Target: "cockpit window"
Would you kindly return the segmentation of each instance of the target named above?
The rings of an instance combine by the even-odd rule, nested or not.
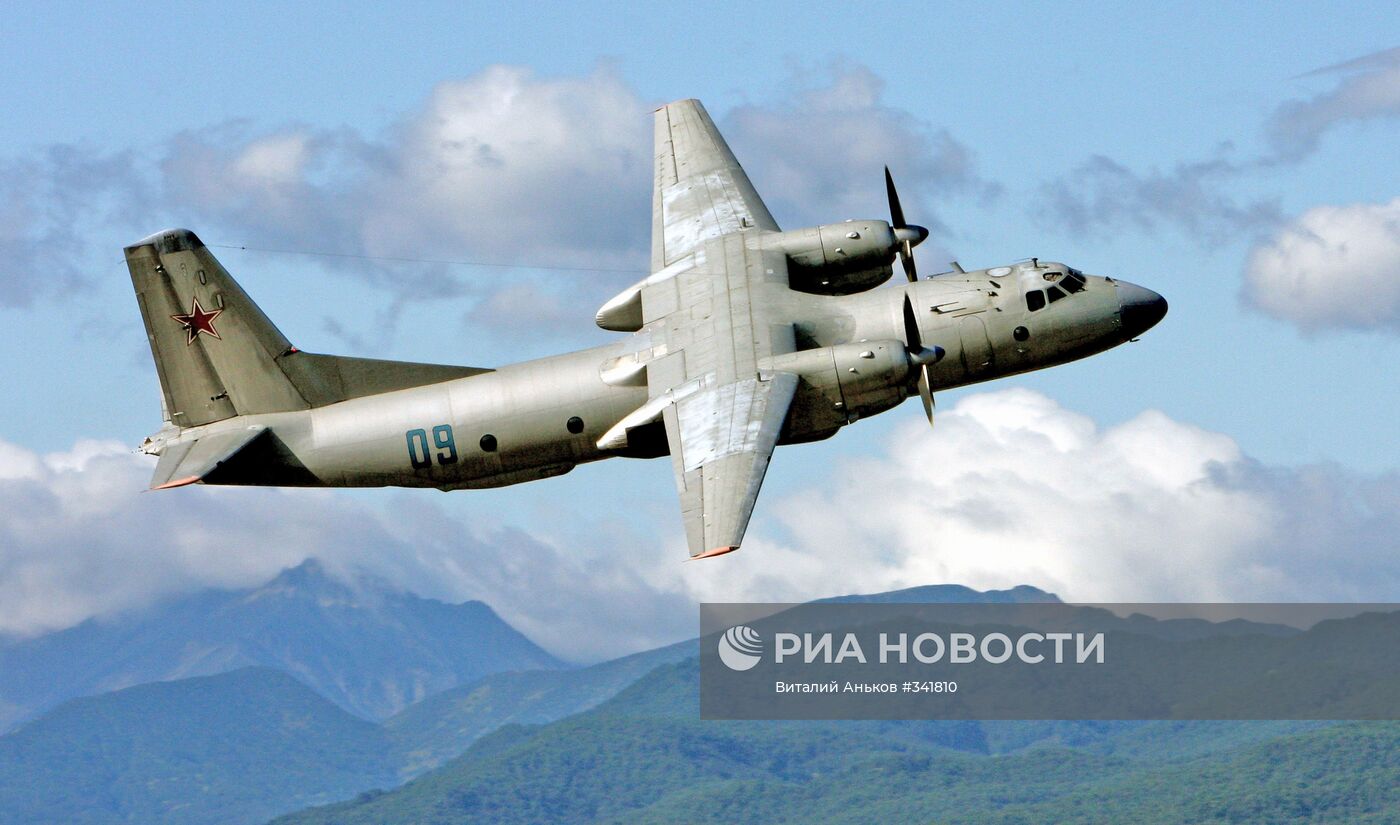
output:
[[[1028,310],[1033,312],[1042,309],[1046,304],[1046,299],[1044,293],[1039,290],[1033,290],[1026,293],[1025,297]]]
[[[1052,286],[1047,289],[1048,297],[1050,303],[1053,303],[1065,297],[1067,297],[1065,292],[1061,290],[1058,286]]]
[[[1072,269],[1069,274],[1062,281],[1061,286],[1070,293],[1077,293],[1081,291],[1085,288],[1086,282],[1082,274]]]

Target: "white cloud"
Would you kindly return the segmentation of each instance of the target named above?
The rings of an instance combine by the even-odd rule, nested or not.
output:
[[[949,133],[883,101],[885,81],[861,65],[833,65],[817,75],[818,82],[803,81],[776,103],[740,105],[727,114],[720,125],[731,145],[778,220],[791,228],[859,217],[886,218],[888,214],[882,167],[890,165],[908,221],[934,227],[941,225],[931,206],[934,196],[944,200],[951,194],[969,194],[987,199],[996,195],[1000,188],[977,175],[972,150]]]
[[[132,212],[146,206],[147,192],[131,152],[103,153],[90,147],[58,144],[22,157],[0,159],[0,306],[29,307],[37,298],[72,294],[78,286],[92,283],[91,267],[86,259],[94,229],[111,224],[128,225]]]
[[[487,261],[612,266],[643,261],[648,241],[650,139],[646,105],[610,70],[602,67],[586,77],[540,78],[526,68],[496,65],[469,77],[440,83],[422,104],[380,139],[352,131],[291,127],[265,134],[252,134],[239,123],[179,135],[164,162],[165,183],[172,200],[197,210],[201,218],[248,234],[257,242],[376,256],[424,258],[465,257]]]
[[[237,176],[273,186],[294,183],[302,176],[311,150],[310,141],[305,134],[287,134],[273,136],[254,141],[246,146],[234,162],[232,171]]]
[[[628,270],[560,275],[553,289],[566,297],[525,304],[521,318],[549,322],[561,302],[592,306],[634,281],[646,266],[651,230],[652,104],[605,66],[583,77],[542,77],[520,66],[495,66],[463,79],[444,82],[384,136],[293,126],[261,134],[238,122],[182,134],[173,139],[161,169],[168,198],[204,224],[254,246],[339,252],[381,258],[446,259]],[[997,188],[976,175],[970,150],[948,134],[882,101],[883,82],[863,66],[833,67],[818,83],[792,89],[774,103],[712,113],[779,217],[799,225],[886,214],[881,164],[894,167],[910,220],[938,226],[937,216],[918,204],[923,193],[991,195]],[[515,272],[351,259],[332,260],[404,295],[474,295],[485,313],[524,294]]]
[[[143,493],[151,466],[113,442],[80,442],[67,452],[40,455],[11,444],[0,445],[0,586],[0,632],[25,634],[68,626],[86,618],[144,604],[160,596],[197,587],[249,584],[300,558],[296,540],[310,530],[309,514],[298,516],[295,502],[284,494],[259,490],[244,498],[251,507],[239,514],[209,495],[186,496],[177,501]],[[265,541],[268,535],[279,536],[278,542]]]
[[[525,528],[494,524],[492,492],[452,494],[476,508],[465,518],[439,507],[435,493],[378,492],[383,509],[338,492],[197,487],[146,494],[151,462],[112,443],[83,442],[64,453],[41,455],[0,441],[0,633],[39,633],[197,588],[252,586],[311,556],[337,571],[361,569],[420,594],[445,600],[482,599],[523,632],[565,658],[585,659],[616,655],[693,635],[698,601],[791,601],[936,583],[958,583],[985,589],[1031,584],[1077,600],[1388,600],[1400,584],[1400,477],[1359,475],[1336,467],[1268,468],[1245,456],[1233,439],[1149,412],[1107,430],[1033,391],[1012,390],[971,396],[940,413],[936,431],[914,421],[899,429],[884,453],[844,463],[797,495],[764,498],[744,550],[714,561],[685,563],[679,519],[656,526],[630,507],[611,513],[551,509],[551,517]]]
[[[514,323],[529,323],[548,336],[561,298],[551,293],[538,303],[518,300],[527,289],[518,270],[451,266],[442,261],[463,260],[502,264],[592,267],[609,270],[558,274],[551,289],[587,311],[570,317],[587,326],[594,307],[644,273],[650,241],[651,145],[649,107],[608,67],[580,77],[541,77],[522,67],[494,66],[466,78],[443,82],[384,135],[370,136],[352,130],[290,126],[263,134],[239,122],[181,134],[172,140],[161,168],[166,196],[209,241],[223,236],[256,247],[340,254],[311,260],[357,275],[393,292],[396,302],[475,298],[481,316],[504,302],[518,310]]]
[[[1338,77],[1333,87],[1308,99],[1290,100],[1278,106],[1263,126],[1272,151],[1251,159],[1237,159],[1232,143],[1224,142],[1207,158],[1177,163],[1170,168],[1135,171],[1103,155],[1094,155],[1069,172],[1039,187],[1040,199],[1031,206],[1031,214],[1074,232],[1091,235],[1108,234],[1129,227],[1152,233],[1162,226],[1173,226],[1192,239],[1211,245],[1229,244],[1241,236],[1276,228],[1281,219],[1275,198],[1242,200],[1239,184],[1246,176],[1306,160],[1316,149],[1325,134],[1341,124],[1400,118],[1400,47],[1313,71],[1304,76]]]
[[[1400,331],[1400,197],[1387,203],[1315,207],[1252,250],[1246,268],[1245,300],[1269,314],[1291,322],[1308,332],[1332,327]]]
[[[1224,191],[1245,168],[1229,159],[1229,146],[1223,147],[1212,159],[1178,164],[1167,171],[1155,169],[1145,173],[1136,172],[1103,155],[1094,155],[1070,172],[1040,187],[1040,198],[1031,205],[1030,213],[1043,220],[1081,234],[1095,235],[1108,234],[1126,227],[1152,232],[1162,225],[1173,226],[1190,238],[1213,245],[1231,242],[1241,234],[1253,232],[1278,222],[1277,207],[1270,201],[1238,202],[1233,194]]]
[[[467,79],[439,84],[423,108],[408,119],[391,142],[389,168],[367,185],[369,203],[363,233],[367,249],[376,255],[435,249],[439,237],[460,239],[471,248],[493,257],[578,264],[581,260],[604,266],[629,260],[629,253],[643,253],[649,243],[651,140],[646,106],[611,70],[600,69],[588,77],[541,79],[521,67],[495,66]]]
[[[1297,161],[1312,153],[1325,133],[1341,123],[1400,117],[1400,46],[1308,73],[1314,75],[1342,76],[1334,88],[1306,100],[1289,101],[1278,108],[1269,121],[1267,131],[1280,160]]]
[[[201,487],[145,493],[153,462],[114,442],[80,442],[67,452],[40,454],[0,440],[0,635],[32,635],[146,605],[164,597],[208,587],[235,588],[258,584],[311,556],[346,575],[359,569],[423,595],[453,601],[480,597],[531,638],[567,658],[584,659],[624,653],[681,638],[692,631],[693,612],[676,608],[679,583],[645,582],[632,560],[652,556],[642,539],[621,529],[600,540],[595,525],[578,524],[565,545],[507,526],[469,526],[426,500],[437,493],[384,492],[385,510],[359,505],[351,497],[331,491]],[[617,553],[619,533],[631,552]],[[489,510],[482,510],[480,523],[490,523]]]
[[[834,467],[829,480],[765,508],[769,519],[782,523],[791,538],[777,541],[760,523],[741,554],[747,566],[696,584],[696,595],[707,600],[798,600],[844,592],[874,592],[931,583],[959,583],[982,589],[1031,584],[1072,599],[1091,601],[1387,600],[1400,588],[1400,500],[1395,477],[1369,478],[1334,468],[1269,468],[1247,458],[1233,440],[1150,411],[1107,430],[1035,392],[1011,390],[971,396],[940,415],[934,432],[918,421],[902,426],[886,453]]]

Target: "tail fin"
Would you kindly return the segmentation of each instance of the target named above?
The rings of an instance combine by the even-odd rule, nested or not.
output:
[[[176,228],[150,236],[124,250],[162,388],[167,417],[176,427],[192,427],[242,415],[300,410],[372,394],[448,380],[489,371],[477,368],[396,362],[303,353],[294,348],[191,231]]]

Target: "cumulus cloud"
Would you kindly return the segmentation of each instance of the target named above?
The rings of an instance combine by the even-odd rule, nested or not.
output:
[[[209,222],[253,231],[265,243],[285,245],[295,239],[315,250],[334,249],[355,239],[354,227],[339,217],[352,188],[338,170],[363,163],[362,155],[369,152],[355,136],[316,131],[308,127],[292,127],[270,134],[257,134],[248,121],[236,121],[198,130],[180,132],[169,138],[158,167],[164,202],[198,228]]]
[[[497,66],[439,84],[382,133],[301,123],[271,125],[238,120],[154,136],[153,149],[106,155],[59,146],[21,162],[0,163],[1,304],[20,305],[78,282],[83,272],[82,239],[97,220],[121,219],[119,238],[131,241],[163,225],[191,226],[208,242],[237,242],[263,251],[329,253],[306,259],[385,288],[394,304],[378,328],[389,338],[399,311],[416,301],[460,299],[469,324],[493,321],[504,306],[549,336],[562,313],[584,325],[592,308],[644,273],[650,249],[651,111],[660,101],[645,100],[606,63],[584,75],[544,76],[519,66]],[[926,193],[988,195],[997,189],[977,175],[970,150],[950,134],[883,101],[883,81],[859,65],[836,65],[794,84],[769,102],[712,112],[777,213],[792,226],[885,213],[880,165],[894,166],[911,219],[937,227],[938,217],[918,203]],[[592,269],[555,274],[549,283],[522,282],[519,270],[457,265],[461,261]]]
[[[271,132],[255,132],[242,122],[177,135],[161,168],[169,199],[204,220],[268,247],[341,251],[372,258],[462,259],[598,269],[564,276],[550,288],[568,296],[523,306],[532,320],[551,321],[561,301],[586,305],[605,299],[644,272],[649,248],[652,165],[651,102],[644,101],[606,65],[583,77],[541,77],[521,67],[495,66],[464,79],[440,83],[425,101],[382,137],[294,126]],[[977,176],[971,151],[949,134],[883,102],[883,82],[863,66],[836,66],[814,84],[798,85],[772,104],[750,104],[713,115],[776,213],[794,226],[886,212],[881,165],[889,163],[897,173],[911,219],[938,226],[936,215],[918,205],[922,195],[933,192],[991,196],[998,188]],[[393,264],[349,257],[335,262],[402,292],[475,295],[482,301],[476,316],[488,316],[496,304],[516,305],[528,289],[500,283],[499,270]]]
[[[282,569],[314,556],[348,579],[361,570],[423,595],[450,600],[482,598],[522,631],[566,658],[591,658],[618,654],[680,638],[690,631],[694,614],[675,610],[675,583],[645,582],[607,542],[590,540],[590,525],[579,525],[579,540],[564,546],[512,527],[469,526],[419,495],[386,492],[392,519],[341,494],[325,491],[193,487],[176,491],[144,492],[152,462],[113,442],[84,442],[63,453],[41,454],[0,441],[0,635],[32,635],[149,604],[164,597],[208,587],[245,587],[263,582]]]
[[[1267,135],[1280,161],[1298,161],[1315,151],[1324,135],[1339,124],[1361,122],[1400,117],[1400,46],[1311,72],[1308,76],[1329,76],[1338,78],[1334,87],[1308,99],[1288,101],[1277,108],[1267,123]]]
[[[1212,246],[1274,228],[1282,221],[1276,199],[1241,199],[1231,190],[1247,174],[1303,161],[1315,151],[1324,135],[1341,124],[1400,118],[1400,47],[1309,72],[1305,77],[1337,77],[1333,88],[1307,99],[1288,100],[1277,107],[1263,127],[1271,151],[1250,159],[1236,160],[1228,143],[1205,159],[1182,162],[1166,170],[1135,171],[1103,155],[1094,155],[1067,174],[1040,187],[1041,201],[1032,206],[1032,213],[1073,232],[1090,235],[1130,228],[1150,232],[1169,226]]]
[[[1105,156],[1095,155],[1069,173],[1042,186],[1039,199],[1032,207],[1033,213],[1046,221],[1086,236],[1127,228],[1151,232],[1166,225],[1212,245],[1229,241],[1244,233],[1252,233],[1278,222],[1277,205],[1271,201],[1241,202],[1224,191],[1226,183],[1238,177],[1242,169],[1222,152],[1214,159],[1179,164],[1167,171],[1136,172]]]
[[[495,66],[465,79],[443,82],[382,139],[300,126],[260,134],[239,123],[178,135],[163,166],[169,195],[208,218],[283,243],[313,238],[369,255],[435,257],[471,253],[484,259],[609,267],[644,264],[650,241],[651,107],[606,66],[585,77],[545,78],[521,67]],[[882,164],[893,165],[911,201],[929,191],[991,193],[997,188],[976,175],[971,150],[950,135],[882,101],[884,82],[863,66],[834,66],[815,84],[799,85],[773,104],[742,104],[720,119],[727,137],[777,210],[805,223],[884,211]]]
[[[940,225],[931,201],[954,193],[989,199],[999,193],[1001,187],[978,176],[973,151],[943,128],[936,127],[883,101],[885,82],[866,67],[839,63],[805,81],[797,81],[784,99],[772,104],[745,104],[730,111],[720,127],[779,221],[794,226],[830,223],[852,217],[886,217],[887,211],[882,168],[888,164],[894,173],[908,220],[935,228]]]
[[[335,318],[322,320],[328,334],[367,353],[392,343],[402,315],[416,304],[454,300],[488,318],[492,307],[506,302],[522,311],[514,320],[559,343],[550,322],[562,298],[589,310],[570,316],[585,328],[593,308],[644,273],[649,245],[650,138],[646,104],[606,66],[584,76],[542,77],[523,67],[496,66],[462,79],[444,81],[382,134],[293,123],[269,128],[243,119],[181,131],[159,144],[146,172],[159,196],[158,207],[145,213],[143,234],[160,225],[190,226],[211,244],[234,242],[256,254],[302,253],[294,259],[368,282],[387,293],[369,334],[348,331]],[[541,304],[520,302],[521,266],[579,266],[580,272],[559,273]]]
[[[1249,458],[1232,439],[1150,411],[1108,429],[1027,389],[973,395],[940,414],[936,431],[912,421],[898,431],[884,454],[838,465],[827,482],[766,507],[767,514],[785,527],[790,538],[779,540],[761,526],[744,549],[745,573],[697,584],[698,596],[715,600],[803,599],[843,591],[871,592],[938,582],[960,583],[982,589],[1030,584],[1083,601],[1388,600],[1400,584],[1400,477],[1358,475],[1335,467],[1271,468]]]
[[[114,444],[82,442],[63,454],[40,454],[0,441],[0,633],[35,633],[147,603],[168,594],[204,587],[253,585],[310,556],[342,571],[362,570],[424,595],[451,600],[481,598],[528,635],[568,659],[615,655],[691,636],[699,601],[793,601],[939,582],[994,589],[1029,583],[1077,600],[1388,600],[1400,584],[1400,477],[1357,474],[1335,466],[1270,467],[1249,458],[1232,439],[1150,412],[1107,429],[1035,392],[1011,390],[968,397],[940,414],[937,431],[913,422],[897,431],[883,453],[846,463],[797,493],[763,500],[743,551],[709,563],[685,563],[679,520],[659,526],[638,520],[636,511],[571,515],[527,528],[492,524],[488,508],[466,522],[423,494],[384,491],[382,511],[350,496],[325,491],[199,488],[143,494],[150,463]],[[457,493],[479,497],[482,509],[491,507],[491,493]]]
[[[1400,197],[1386,203],[1321,206],[1311,209],[1252,250],[1246,267],[1245,300],[1265,312],[1308,331],[1336,328],[1400,330]]]
[[[162,166],[168,197],[204,218],[268,242],[374,256],[434,258],[470,253],[485,261],[549,263],[591,261],[608,266],[645,252],[649,199],[645,172],[651,166],[644,105],[612,71],[603,68],[586,77],[540,78],[525,68],[496,66],[464,79],[441,82],[419,108],[407,113],[385,136],[366,136],[353,131],[294,126],[260,134],[241,122],[177,135]]]
[[[147,190],[131,152],[106,153],[85,146],[54,145],[31,155],[0,161],[0,306],[27,307],[38,297],[62,294],[91,279],[85,263],[91,229],[120,221],[133,205],[146,203]]]

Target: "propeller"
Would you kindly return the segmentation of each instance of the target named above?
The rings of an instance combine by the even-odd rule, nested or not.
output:
[[[943,348],[936,346],[924,348],[912,301],[906,292],[903,308],[905,332],[905,342],[912,369],[917,371],[917,388],[927,417],[931,427],[933,423],[934,401],[930,384],[929,367],[943,358],[945,354]]]
[[[884,170],[891,217],[891,225],[897,242],[902,265],[908,281],[913,282],[917,281],[917,274],[912,249],[928,237],[929,231],[921,226],[907,224],[897,192],[888,165]]]

